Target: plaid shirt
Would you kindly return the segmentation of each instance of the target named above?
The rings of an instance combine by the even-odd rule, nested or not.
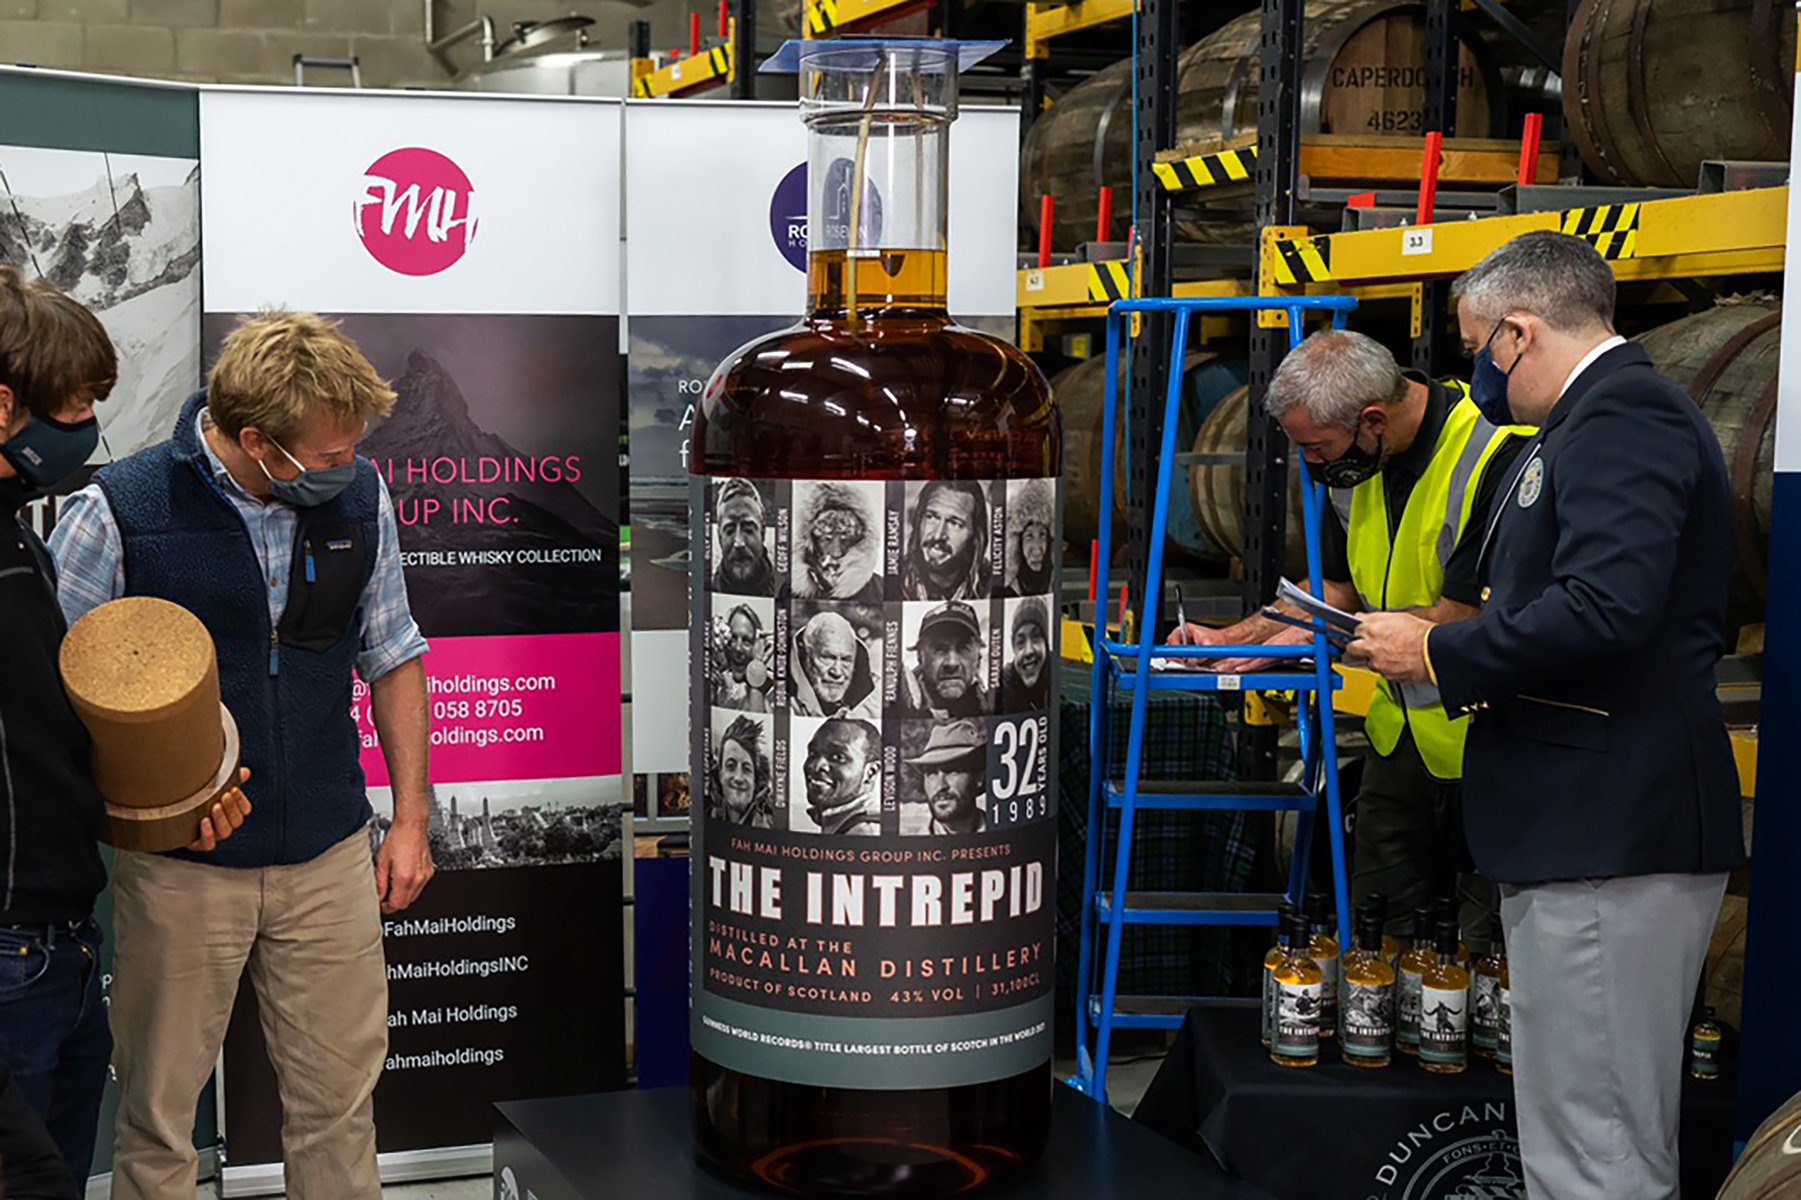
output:
[[[91,484],[71,496],[61,509],[49,543],[58,568],[58,599],[70,624],[92,609],[125,594],[123,543],[114,515],[98,484]],[[370,683],[426,652],[428,647],[410,611],[400,557],[396,519],[385,481],[379,481],[379,541],[375,568],[360,600],[360,648],[356,665],[359,676]],[[216,481],[244,522],[267,585],[271,626],[279,625],[287,603],[297,510],[281,502],[264,503],[245,492],[231,476],[204,437],[206,417],[202,414],[201,442]]]

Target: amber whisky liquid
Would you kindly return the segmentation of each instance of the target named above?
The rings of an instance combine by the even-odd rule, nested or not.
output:
[[[814,251],[809,260],[809,315],[796,326],[752,342],[728,358],[709,381],[692,435],[691,470],[700,475],[758,480],[852,481],[881,488],[930,480],[979,481],[998,498],[1013,481],[1054,481],[1060,472],[1061,428],[1044,375],[1012,345],[952,323],[946,307],[946,255],[939,250],[884,249],[879,252]],[[692,1128],[698,1153],[714,1170],[790,1193],[814,1196],[956,1196],[1021,1173],[1042,1153],[1049,1126],[1052,1079],[1048,1029],[1042,1032],[1043,1060],[1011,1075],[966,1084],[889,1090],[883,1066],[873,1064],[852,1087],[798,1083],[724,1065],[697,1050],[692,1061]],[[1054,817],[1042,809],[1008,814],[992,779],[985,799],[988,824],[1049,820],[1053,848],[1048,886],[1054,902]],[[887,830],[862,841],[872,848],[904,852],[933,844],[921,836],[895,836]],[[995,578],[992,593],[965,597],[972,608],[1003,621],[1002,579]],[[798,773],[807,749],[795,735],[788,770]],[[1052,973],[1048,945],[1036,976],[1047,994]],[[1033,935],[1051,941],[1053,902]],[[805,551],[799,528],[791,532],[795,572]],[[1003,693],[988,711],[1004,714],[1010,701]],[[987,646],[1014,657],[998,637]],[[891,725],[885,708],[870,724]],[[885,982],[857,984],[887,994]],[[966,979],[959,988],[994,985]],[[897,510],[889,533],[903,527]]]

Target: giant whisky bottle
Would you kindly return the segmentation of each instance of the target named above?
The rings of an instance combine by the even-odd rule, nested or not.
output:
[[[799,325],[741,347],[709,379],[693,431],[692,771],[698,792],[693,849],[692,1119],[697,1154],[718,1172],[805,1196],[954,1196],[1020,1173],[1041,1153],[1049,1127],[1056,846],[1055,777],[1059,419],[1043,374],[1015,347],[952,323],[947,306],[947,168],[961,47],[952,41],[852,39],[791,44],[809,133],[809,312]]]

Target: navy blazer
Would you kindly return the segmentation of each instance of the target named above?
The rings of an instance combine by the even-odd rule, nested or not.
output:
[[[1724,872],[1744,861],[1737,775],[1714,679],[1723,648],[1734,517],[1727,473],[1717,439],[1690,396],[1654,369],[1642,347],[1627,343],[1603,354],[1572,383],[1498,494],[1483,560],[1488,584],[1480,617],[1431,631],[1430,657],[1447,711],[1471,714],[1462,786],[1466,834],[1476,866],[1490,880],[1516,884],[1674,872]]]

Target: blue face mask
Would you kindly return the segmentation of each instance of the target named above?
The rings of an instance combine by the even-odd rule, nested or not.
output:
[[[48,493],[83,466],[99,443],[100,433],[97,419],[91,416],[83,421],[70,423],[32,414],[20,431],[0,446],[0,454],[14,469],[29,491],[35,494]]]
[[[1470,386],[1471,399],[1485,418],[1495,425],[1507,425],[1515,423],[1508,401],[1508,388],[1513,367],[1503,372],[1494,361],[1492,355],[1492,342],[1504,326],[1498,323],[1483,347],[1475,356]],[[1519,364],[1516,357],[1514,368]]]
[[[259,465],[268,479],[273,497],[280,501],[296,507],[307,508],[320,506],[334,499],[346,489],[355,478],[356,462],[320,469],[307,469],[273,439],[268,439],[300,472],[294,479],[284,480],[274,477],[259,460]]]

